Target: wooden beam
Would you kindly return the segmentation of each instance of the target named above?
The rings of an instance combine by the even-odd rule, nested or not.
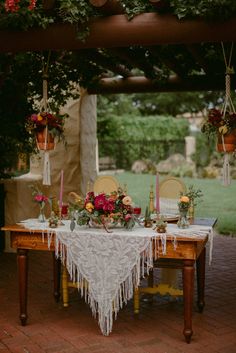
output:
[[[158,48],[153,46],[154,47],[148,47],[148,48],[152,55],[165,64],[167,68],[168,68],[182,78],[184,75],[183,69],[180,68],[176,59],[174,58],[176,57],[171,56],[167,58],[168,57],[163,57],[163,55],[159,52]]]
[[[129,64],[134,68],[138,68],[143,71],[146,77],[150,76],[154,78],[157,74],[154,67],[146,60],[144,52],[144,49],[140,48],[136,48],[135,52],[128,48],[114,48],[109,50],[110,52],[119,58],[126,61]]]
[[[125,78],[131,76],[132,76],[132,74],[128,68],[124,65],[116,63],[109,58],[107,57],[103,54],[95,49],[88,49],[82,54],[86,54],[86,58],[91,61],[97,64],[106,70],[110,70],[113,74],[120,75]],[[78,59],[80,55],[80,51],[78,51]]]
[[[183,80],[177,76],[175,75],[169,77],[168,81],[165,83],[159,82],[142,77],[130,77],[125,79],[115,78],[107,78],[101,79],[99,83],[88,89],[88,94],[107,94],[130,93],[137,93],[160,92],[191,91],[219,91],[225,89],[225,79],[224,75],[212,76],[203,75],[201,76],[199,75],[191,77],[185,80]],[[236,88],[236,80],[233,76],[231,82],[231,88],[234,89]]]
[[[196,45],[187,45],[187,48],[193,57],[196,61],[201,67],[204,71],[205,73],[209,73],[209,68],[208,68],[203,56],[201,54],[198,46]]]
[[[159,15],[155,13],[145,13],[134,17],[130,22],[125,15],[117,15],[106,17],[100,17],[90,20],[89,25],[90,33],[85,42],[79,40],[77,35],[76,26],[68,24],[54,24],[45,29],[32,29],[20,32],[5,30],[0,31],[0,52],[34,51],[45,50],[71,50],[100,47],[106,48],[136,45],[149,46],[161,44],[188,44],[204,42],[236,41],[236,17],[226,22],[211,23],[198,20],[179,21],[175,16],[169,15]]]

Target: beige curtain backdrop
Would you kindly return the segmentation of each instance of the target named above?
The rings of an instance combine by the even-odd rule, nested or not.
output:
[[[31,158],[30,168],[30,172],[18,178],[4,181],[5,189],[5,224],[13,224],[25,219],[37,217],[39,212],[38,205],[33,202],[30,186],[35,183],[41,187],[45,194],[59,199],[60,187],[60,179],[61,169],[64,173],[64,184],[63,201],[67,203],[67,196],[70,191],[74,191],[80,194],[85,194],[88,181],[93,182],[97,176],[96,139],[97,128],[96,99],[96,95],[88,95],[86,91],[82,89],[79,100],[69,100],[66,105],[61,109],[61,113],[66,113],[70,116],[66,120],[65,126],[66,146],[61,142],[57,144],[55,150],[50,152],[51,178],[51,186],[42,186],[43,151],[39,156]]]

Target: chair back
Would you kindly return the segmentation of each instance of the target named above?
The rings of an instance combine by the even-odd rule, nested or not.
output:
[[[160,184],[159,188],[160,206],[160,212],[164,214],[178,214],[178,200],[180,197],[181,192],[184,193],[186,192],[186,187],[184,183],[179,178],[173,177],[166,177]]]
[[[104,176],[99,176],[95,181],[93,186],[93,190],[95,194],[103,193],[108,194],[114,191],[118,191],[119,183],[115,177],[106,175],[102,175]]]

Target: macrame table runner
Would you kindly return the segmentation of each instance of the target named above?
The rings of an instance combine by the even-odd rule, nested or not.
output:
[[[55,248],[56,256],[60,257],[65,265],[73,281],[80,283],[85,279],[88,283],[88,288],[80,288],[81,294],[89,304],[92,310],[93,315],[98,317],[99,325],[101,330],[104,335],[108,335],[112,331],[113,319],[117,317],[117,313],[127,301],[133,297],[133,290],[140,284],[140,279],[153,265],[153,250],[160,251],[159,246],[165,254],[167,237],[171,237],[174,247],[178,247],[178,237],[195,238],[205,238],[208,234],[210,241],[210,262],[212,257],[213,233],[211,227],[193,225],[188,229],[180,229],[174,224],[168,224],[167,229],[167,233],[161,234],[157,234],[154,230],[140,227],[135,227],[131,232],[124,229],[113,229],[113,232],[108,234],[103,230],[77,226],[73,232],[70,231],[70,221],[64,221],[65,225],[53,230],[47,226],[47,223],[43,224],[33,219],[24,221],[20,223],[33,232],[41,229],[43,240],[46,233],[48,236],[48,246],[50,246],[51,238],[55,233]]]

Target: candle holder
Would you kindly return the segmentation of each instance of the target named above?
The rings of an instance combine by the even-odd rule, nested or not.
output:
[[[62,207],[59,207],[59,213],[58,226],[63,226],[64,224],[62,221]]]
[[[153,185],[150,186],[149,201],[149,210],[151,214],[154,212],[154,198]]]

